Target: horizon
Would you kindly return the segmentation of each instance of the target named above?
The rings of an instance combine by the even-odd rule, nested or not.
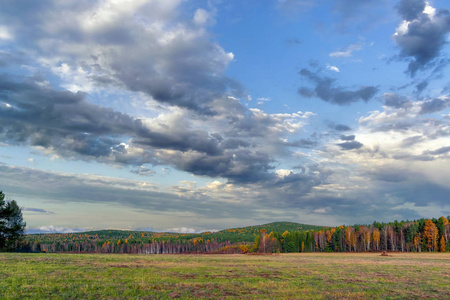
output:
[[[20,205],[28,230],[77,230],[106,227],[200,232],[275,222],[281,220],[328,226],[425,218],[450,215],[450,56],[450,13],[447,1],[399,0],[366,1],[342,0],[334,2],[306,0],[284,0],[224,2],[215,0],[65,1],[45,0],[23,4],[19,0],[0,3],[0,96],[0,190]]]

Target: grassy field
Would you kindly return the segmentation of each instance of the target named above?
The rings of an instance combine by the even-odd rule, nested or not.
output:
[[[396,299],[450,299],[450,253],[429,253],[407,254],[395,253],[385,258],[377,253],[365,253],[361,254],[349,253],[324,253],[290,254],[259,256],[255,255],[135,255],[79,254],[26,254],[0,253],[0,299],[28,298],[35,299],[111,299],[130,298],[134,299],[199,298],[242,298],[335,299],[365,299],[369,298]]]

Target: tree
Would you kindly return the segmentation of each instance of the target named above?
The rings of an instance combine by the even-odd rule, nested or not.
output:
[[[427,220],[425,224],[423,236],[425,240],[426,246],[428,251],[437,251],[438,235],[439,237],[438,230],[438,229],[432,220]]]
[[[23,222],[22,213],[20,208],[15,200],[9,201],[5,201],[5,194],[0,190],[0,251],[10,251],[16,248],[18,244],[21,240],[24,234],[24,230],[27,223]]]

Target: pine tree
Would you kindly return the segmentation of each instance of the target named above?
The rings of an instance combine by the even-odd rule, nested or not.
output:
[[[16,248],[18,244],[21,240],[23,236],[25,227],[25,222],[23,222],[22,214],[21,210],[17,204],[16,200],[9,201],[5,201],[5,194],[0,190],[0,251],[10,251]]]

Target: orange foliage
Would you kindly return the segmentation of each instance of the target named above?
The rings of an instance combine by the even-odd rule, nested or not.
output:
[[[445,241],[444,236],[441,236],[440,243],[440,252],[445,252],[446,250],[446,245]]]
[[[436,251],[437,249],[438,235],[438,230],[436,226],[432,221],[433,220],[428,219],[425,224],[423,236],[426,242],[428,251]]]

